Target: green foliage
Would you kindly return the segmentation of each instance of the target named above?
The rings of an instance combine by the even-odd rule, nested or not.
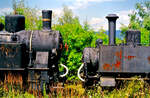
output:
[[[14,14],[23,15],[24,15],[26,19],[25,22],[26,30],[40,30],[42,27],[42,20],[41,22],[42,18],[38,15],[38,9],[34,8],[30,8],[25,5],[24,0],[13,0],[13,6]]]
[[[149,45],[150,39],[149,40],[150,30],[150,1],[144,1],[146,2],[138,3],[137,3],[135,7],[136,9],[137,10],[132,12],[134,13],[130,14],[129,13],[130,21],[130,22],[128,26],[122,25],[122,27],[120,29],[123,31],[121,32],[124,37],[126,31],[129,29],[140,30],[141,32],[141,43],[145,45]]]
[[[5,17],[4,16],[0,16],[0,23],[5,24]]]
[[[59,18],[58,23],[60,24],[56,24],[53,28],[54,29],[60,31],[62,35],[63,39],[64,45],[67,44],[68,46],[68,50],[66,49],[64,49],[62,54],[61,61],[61,62],[69,67],[69,76],[68,78],[69,80],[77,78],[77,76],[76,78],[77,70],[81,64],[82,54],[83,49],[86,47],[94,46],[95,42],[96,38],[94,31],[87,29],[87,27],[81,27],[83,26],[80,23],[78,18],[73,16],[72,11],[66,7],[64,7],[63,12],[64,14]],[[87,24],[85,25],[87,26]],[[92,43],[93,41],[94,43]]]

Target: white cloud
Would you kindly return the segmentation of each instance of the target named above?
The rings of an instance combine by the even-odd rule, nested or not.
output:
[[[128,26],[129,22],[129,18],[130,19],[128,15],[132,13],[132,10],[127,10],[129,11],[120,11],[118,14],[119,18],[117,22],[117,28],[118,30],[121,26],[121,24],[123,24],[127,26]]]
[[[63,15],[63,8],[59,8],[55,9],[52,9],[54,14],[54,16],[59,16],[59,17]]]
[[[95,31],[99,30],[102,26],[105,30],[108,30],[108,22],[106,18],[104,17],[96,18],[98,17],[94,17],[90,19],[92,20],[89,21],[89,23]],[[119,19],[117,19],[116,29],[119,30],[121,26],[121,24],[123,24],[127,26],[128,26],[129,22],[129,18],[128,14],[132,13],[132,11],[130,10],[128,11],[121,11],[117,13],[119,14],[117,14],[119,17]]]
[[[63,12],[63,8],[58,8],[54,9],[43,9],[46,10],[52,10],[52,13],[54,17],[57,16],[61,17],[59,16],[61,16]],[[42,10],[38,10],[37,15],[42,16]]]
[[[12,12],[14,10],[11,8],[0,8],[0,15],[2,15]]]
[[[85,8],[89,6],[91,4],[89,3],[96,2],[100,3],[103,2],[108,2],[121,1],[126,1],[124,0],[63,0],[67,2],[68,1],[72,1],[74,3],[70,6],[69,7],[70,9],[74,9]]]
[[[102,18],[93,17],[89,22],[90,26],[91,24],[92,29],[94,29],[96,31],[98,31],[102,26],[105,30],[107,27],[107,21],[104,17]]]

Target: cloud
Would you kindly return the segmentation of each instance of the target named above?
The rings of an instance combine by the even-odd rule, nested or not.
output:
[[[127,10],[129,11],[120,11],[118,14],[119,18],[117,22],[117,28],[118,30],[121,26],[121,24],[123,24],[127,26],[128,26],[130,19],[130,18],[131,17],[127,16],[133,12],[132,10]]]
[[[70,6],[69,7],[69,8],[75,10],[73,9],[85,8],[89,6],[91,4],[89,3],[95,2],[100,3],[105,2],[109,2],[122,1],[126,1],[124,0],[75,0],[75,1],[71,0],[63,0],[67,2],[70,1],[71,2],[72,1],[72,5]]]
[[[106,18],[104,17],[99,17],[101,18],[95,17],[91,18],[91,20],[89,22],[89,23],[94,30],[97,31],[102,27],[104,28],[102,29],[108,30],[108,22]],[[129,11],[119,11],[117,15],[119,16],[119,19],[117,20],[116,29],[119,30],[121,26],[121,24],[123,24],[127,26],[128,26],[129,22],[129,18],[128,14],[132,13],[132,10],[127,10]]]
[[[11,8],[0,8],[0,15],[4,15],[13,11],[13,9]]]
[[[56,9],[52,9],[54,13],[54,16],[62,16],[63,14],[63,8],[58,8]]]
[[[96,32],[97,31],[101,28],[102,28],[106,29],[107,27],[107,21],[104,17],[102,18],[93,17],[89,22],[90,26],[91,24],[92,30],[93,28]]]

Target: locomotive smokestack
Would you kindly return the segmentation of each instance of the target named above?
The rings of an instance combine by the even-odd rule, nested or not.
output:
[[[115,14],[109,14],[109,15],[105,17],[108,19],[109,25],[109,45],[116,45],[116,22],[117,18],[120,18]]]
[[[43,22],[43,29],[51,29],[51,25],[52,17],[52,10],[42,10],[42,14]]]

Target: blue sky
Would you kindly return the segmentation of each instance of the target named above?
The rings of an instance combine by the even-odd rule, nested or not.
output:
[[[126,25],[128,25],[129,21],[128,13],[132,13],[133,10],[135,10],[135,4],[138,2],[149,1],[147,0],[25,0],[27,5],[30,7],[34,8],[38,8],[39,10],[46,9],[52,9],[57,16],[60,16],[62,13],[62,9],[63,5],[65,5],[69,7],[74,13],[74,15],[78,16],[81,22],[85,21],[87,19],[89,23],[92,27],[93,29],[97,30],[101,27],[104,27],[102,28],[107,29],[107,21],[105,18],[106,15],[112,13],[118,14],[119,18],[117,22],[117,29],[119,29],[121,24],[122,23]],[[12,10],[12,0],[0,0],[0,14],[5,13],[3,12],[8,12]]]

